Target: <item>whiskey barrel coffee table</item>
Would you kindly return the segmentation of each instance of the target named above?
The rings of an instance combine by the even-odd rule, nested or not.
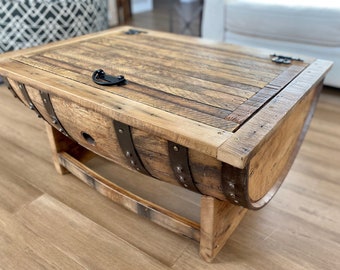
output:
[[[48,123],[47,129],[56,168],[59,173],[70,172],[112,200],[168,229],[196,240],[200,242],[200,256],[210,262],[221,249],[248,209],[256,210],[266,205],[281,185],[296,155],[305,134],[321,90],[323,78],[332,65],[327,61],[277,55],[273,52],[215,43],[199,39],[152,31],[122,27],[107,31],[20,51],[7,53],[0,57],[0,72],[14,96]],[[134,181],[136,188],[143,185],[142,174],[201,194],[200,222],[195,222],[119,186],[86,165],[87,161],[96,155],[135,171]]]

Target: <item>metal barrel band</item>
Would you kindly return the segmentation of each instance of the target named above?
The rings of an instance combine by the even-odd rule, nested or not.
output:
[[[115,131],[120,147],[130,166],[137,171],[146,175],[150,176],[150,174],[144,166],[142,161],[139,156],[135,148],[131,132],[131,128],[127,125],[118,121],[114,120],[113,123]]]
[[[35,111],[35,112],[39,118],[42,118],[42,116],[41,114],[34,104],[29,96],[29,95],[25,86],[23,83],[18,83],[19,88],[28,105],[31,110]]]
[[[247,171],[233,167],[229,164],[223,163],[222,166],[222,186],[224,194],[229,201],[234,204],[248,208],[251,208],[249,201],[246,197],[248,190],[248,184],[247,177],[242,175]],[[228,175],[228,178],[224,177],[224,176]]]
[[[50,118],[52,125],[53,126],[60,132],[66,136],[69,137],[68,133],[66,131],[60,122],[54,110],[53,106],[51,102],[50,96],[47,92],[41,91],[39,91],[45,108],[50,117]]]
[[[170,161],[171,166],[174,173],[179,184],[190,190],[200,193],[200,192],[196,186],[194,181],[190,167],[189,161],[188,148],[180,145],[170,141],[168,143],[168,149]]]

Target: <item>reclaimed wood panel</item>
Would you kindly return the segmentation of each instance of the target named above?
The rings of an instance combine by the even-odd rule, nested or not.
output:
[[[140,137],[147,140],[139,144],[150,144],[148,137],[159,139],[163,143],[162,151],[167,140],[177,143],[190,149],[190,153],[197,151],[196,161],[218,157],[216,162],[206,171],[222,171],[222,178],[217,172],[206,178],[197,177],[194,181],[201,193],[253,209],[257,209],[265,205],[275,193],[291,164],[301,140],[290,138],[302,138],[308,124],[305,115],[313,113],[314,107],[307,103],[309,110],[305,112],[294,109],[299,102],[303,101],[308,93],[316,91],[313,87],[320,81],[331,66],[330,62],[317,60],[309,64],[294,60],[290,65],[282,65],[272,62],[270,53],[266,56],[251,55],[250,51],[243,53],[231,46],[226,45],[222,48],[190,43],[178,35],[178,42],[174,42],[170,36],[144,31],[134,35],[127,34],[124,26],[120,32],[113,31],[104,36],[95,38],[91,37],[75,44],[70,43],[60,47],[46,46],[41,51],[30,53],[4,61],[0,69],[7,76],[27,81],[28,92],[40,110],[44,111],[39,91],[49,93],[58,118],[71,137],[84,147],[117,163],[126,167],[128,162],[119,150],[119,146],[112,125],[112,120],[120,121],[148,135]],[[91,79],[91,71],[100,65],[114,74],[122,74],[131,78],[125,85],[113,87],[97,86]],[[151,174],[158,175],[160,179],[171,183],[167,159],[164,166],[157,166],[156,170],[150,166],[150,151],[140,147]],[[250,97],[244,97],[225,92],[219,88],[213,88],[218,85],[236,87],[249,91],[248,86],[258,88]],[[294,136],[288,116],[294,113],[301,114],[301,121],[295,127],[303,134]],[[181,71],[176,67],[182,63],[190,73],[185,74],[187,81],[176,80],[176,75],[181,77]],[[117,57],[116,51],[121,52],[119,46],[132,46]],[[275,136],[283,126],[286,137]],[[269,180],[270,168],[277,166],[275,173]],[[263,153],[273,155],[280,158],[265,158]],[[208,88],[202,81],[212,82]],[[271,145],[275,145],[275,151],[269,150]],[[128,113],[133,105],[134,113]],[[164,151],[158,156],[164,159]],[[156,58],[161,63],[155,64]],[[287,142],[280,143],[280,138]]]
[[[6,68],[6,74],[12,76],[17,76],[19,81],[23,79],[31,81],[28,84],[38,89],[42,89],[65,99],[81,105],[119,121],[142,130],[147,130],[151,133],[186,146],[195,149],[212,156],[216,156],[217,147],[223,143],[230,134],[224,130],[220,129],[183,117],[155,108],[153,108],[133,100],[116,95],[112,95],[112,88],[101,91],[93,91],[92,87],[73,81],[60,80],[60,76],[41,70],[35,73],[30,72],[32,67],[15,62],[10,63],[3,63],[0,68]],[[20,75],[16,72],[20,69]],[[44,82],[40,80],[43,76]],[[79,99],[80,95],[83,98]]]
[[[284,81],[276,79],[287,68],[271,62],[270,57],[252,55],[233,52],[233,47],[215,48],[193,43],[179,37],[177,42],[160,34],[146,31],[138,35],[125,35],[126,28],[121,28],[121,31],[113,31],[111,35],[93,38],[89,37],[87,41],[81,42],[76,45],[68,44],[44,50],[14,59],[19,62],[86,85],[104,90],[108,88],[95,86],[91,80],[91,75],[94,70],[101,68],[112,74],[126,76],[129,83],[121,87],[115,87],[115,94],[154,108],[187,118],[197,122],[228,131],[234,131],[267,101],[279,91],[303,69],[306,64],[297,62],[295,72],[286,72]],[[265,98],[260,90],[267,86],[271,86],[271,81],[282,82],[274,92],[267,91]],[[247,111],[242,116],[236,117],[241,111]],[[257,101],[261,94],[261,102]]]
[[[330,68],[331,64],[327,61],[321,60],[317,60],[305,69],[302,72],[295,80],[286,87],[276,96],[268,102],[266,104],[263,108],[248,121],[220,146],[219,149],[217,158],[237,168],[244,168],[261,147],[272,135],[276,129],[287,116],[309,92],[311,89],[315,89],[322,81],[322,73]]]

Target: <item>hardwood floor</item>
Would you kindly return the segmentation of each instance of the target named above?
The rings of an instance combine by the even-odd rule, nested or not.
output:
[[[0,152],[0,269],[180,269],[338,269],[340,265],[339,253],[340,241],[340,183],[339,158],[340,148],[340,91],[331,89],[324,89],[317,110],[298,157],[281,189],[270,204],[260,211],[254,212],[249,211],[240,226],[212,264],[205,263],[198,256],[198,243],[174,234],[116,205],[87,186],[71,175],[62,176],[56,173],[53,166],[43,121],[38,119],[18,102],[5,87],[0,86]],[[185,197],[192,213],[198,200],[197,196]]]
[[[0,264],[0,270],[37,269],[171,269],[177,270],[192,269],[212,270],[225,269],[300,269],[327,269],[331,270],[340,269],[340,119],[340,89],[324,88],[309,130],[293,167],[278,193],[270,203],[260,211],[248,211],[241,224],[213,263],[209,264],[200,259],[198,255],[199,244],[193,241],[170,232],[116,205],[71,175],[60,176],[54,169],[43,121],[39,119],[12,96],[2,84],[0,88]],[[186,209],[193,219],[197,218],[199,195],[189,193],[181,195],[180,190],[174,198],[170,207]],[[167,24],[159,18],[168,18],[165,13],[153,17],[149,14],[136,15],[132,24],[142,27],[164,30]],[[132,176],[118,169],[114,177],[133,190],[129,181]],[[160,186],[158,197],[175,195],[164,193],[164,187]],[[149,190],[144,190],[145,196],[155,197]],[[149,23],[149,27],[141,23],[143,18]]]

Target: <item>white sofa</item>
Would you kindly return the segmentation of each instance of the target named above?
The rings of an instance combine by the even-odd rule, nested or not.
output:
[[[308,0],[205,0],[204,6],[202,24],[202,36],[205,38],[236,44],[270,49],[273,53],[278,52],[289,52],[295,55],[306,55],[322,59],[330,60],[334,62],[334,66],[325,79],[325,84],[334,87],[340,88],[340,1],[326,0],[316,0],[312,1]]]

